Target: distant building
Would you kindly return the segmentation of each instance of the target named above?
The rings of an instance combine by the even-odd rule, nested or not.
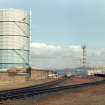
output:
[[[105,69],[100,69],[102,68],[98,69],[88,70],[88,75],[101,74],[105,74]]]
[[[0,12],[0,70],[6,70],[10,68],[25,68],[29,66],[29,57],[30,41],[30,11],[26,11],[14,9],[1,9]]]

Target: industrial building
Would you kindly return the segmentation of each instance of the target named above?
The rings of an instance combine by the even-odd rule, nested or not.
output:
[[[22,82],[26,81],[25,77],[26,79],[26,75],[24,75],[24,74],[26,70],[27,69],[22,68],[24,69],[19,70],[21,69],[15,69],[18,73],[18,71],[20,72],[15,75],[11,75],[10,77],[9,72],[4,72],[6,71],[2,72],[4,71],[0,72],[0,83],[1,81],[4,82]],[[31,81],[44,80],[57,79],[57,76],[56,79],[54,75],[55,73],[55,72],[50,70],[44,69],[39,69],[33,68],[31,72],[32,72],[32,74],[30,80]],[[52,74],[52,76],[48,76],[51,75]]]
[[[17,81],[19,82],[29,80],[35,80],[50,79],[55,78],[54,76],[56,75],[55,72],[48,70],[38,69],[34,69],[30,67],[29,63],[30,47],[31,27],[31,12],[29,11],[20,10],[16,9],[0,9],[0,81],[4,82],[6,81],[10,82],[13,81]],[[30,69],[30,74],[29,71],[29,67]],[[31,78],[28,78],[29,77]]]
[[[11,68],[27,68],[29,65],[29,59],[30,43],[30,21],[31,15],[30,11],[26,11],[14,9],[0,9],[0,71],[4,71]]]
[[[88,70],[88,75],[92,75],[99,74],[105,74],[105,68],[94,68],[90,70]]]

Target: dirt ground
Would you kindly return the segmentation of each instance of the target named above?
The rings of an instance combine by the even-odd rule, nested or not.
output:
[[[105,84],[97,86],[96,86],[80,89],[72,90],[68,90],[62,91],[55,93],[51,93],[38,96],[36,96],[29,98],[21,100],[14,100],[10,101],[10,100],[2,102],[0,105],[105,105]]]
[[[10,83],[8,82],[4,83],[6,82],[1,83],[0,81],[0,91],[5,90],[15,89],[20,88],[27,87],[35,85],[42,84],[44,83],[53,81],[55,79],[45,79],[41,80],[32,80],[21,82],[10,82]]]

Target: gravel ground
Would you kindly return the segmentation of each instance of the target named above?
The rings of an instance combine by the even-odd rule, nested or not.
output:
[[[1,84],[0,82],[0,91],[4,90],[15,89],[20,88],[27,87],[35,85],[42,84],[44,83],[53,81],[55,79],[45,79],[41,80],[32,80],[21,82],[15,82],[7,83],[3,83]]]
[[[105,84],[97,86],[95,86],[90,88],[90,87],[82,89],[78,89],[71,91],[73,90],[68,90],[62,91],[55,93],[44,94],[39,96],[35,96],[31,98],[24,99],[18,100],[10,100],[2,102],[0,105],[105,105]]]

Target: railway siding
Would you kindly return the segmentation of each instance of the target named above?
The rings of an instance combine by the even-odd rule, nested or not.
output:
[[[51,83],[52,82],[45,84],[43,84],[35,86],[28,87],[16,89],[9,90],[3,91],[0,92],[0,100],[3,101],[1,100],[14,99],[18,99],[22,98],[31,97],[35,95],[38,95],[44,93],[48,94],[46,93],[61,91],[67,89],[71,89],[72,92],[72,89],[76,89],[80,88],[79,89],[83,88],[87,87],[85,88],[98,85],[103,84],[105,84],[105,80],[103,78],[103,80],[91,82],[78,84],[70,85],[62,86],[64,85],[60,86],[62,85],[59,86],[59,82],[60,84],[63,80],[64,79],[59,79],[61,80],[54,81]],[[54,85],[58,85],[57,87],[53,87]]]

